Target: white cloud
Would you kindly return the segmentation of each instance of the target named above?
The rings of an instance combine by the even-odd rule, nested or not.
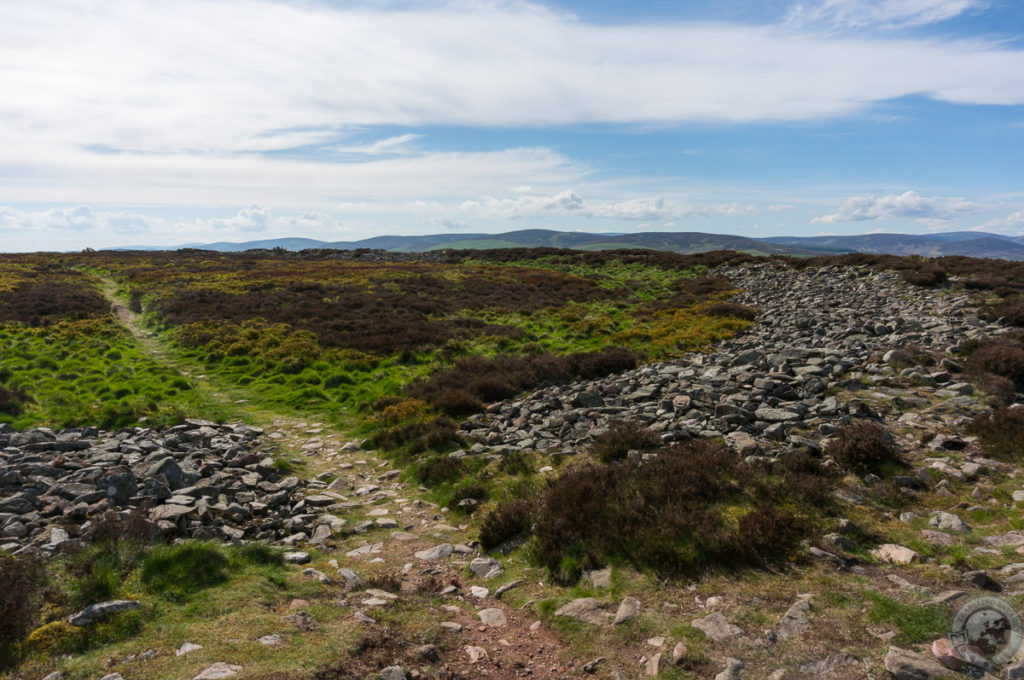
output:
[[[790,10],[789,22],[801,25],[822,23],[839,28],[858,28],[874,26],[890,29],[918,26],[940,22],[956,17],[969,10],[984,7],[986,3],[981,0],[819,0],[815,2],[797,4]]]
[[[246,240],[251,239],[255,233],[268,232],[266,237],[301,236],[332,239],[345,230],[341,223],[327,213],[313,211],[298,215],[274,216],[269,209],[255,205],[242,209],[230,218],[169,219],[120,211],[100,211],[84,206],[38,211],[27,211],[7,206],[0,206],[0,231],[19,238],[19,250],[62,250],[81,246],[87,243],[96,246],[134,245],[147,243],[176,245],[191,240],[207,241],[222,238],[242,237]],[[80,234],[71,239],[66,236],[70,231]]]
[[[687,23],[593,25],[525,3],[423,3],[400,9],[244,0],[109,0],[99,5],[71,0],[49,0],[44,3],[0,2],[0,113],[13,139],[49,144],[192,153],[263,151],[323,142],[354,127],[376,125],[532,125],[587,122],[668,123],[683,121],[805,120],[854,113],[873,103],[915,93],[964,104],[1024,104],[1024,52],[986,43],[823,36],[791,25],[772,27]],[[893,21],[924,21],[972,4],[967,0],[831,1],[819,7],[853,21],[865,14]]]
[[[210,220],[212,228],[219,230],[224,229],[241,232],[259,232],[266,231],[271,220],[271,216],[268,210],[257,205],[253,205],[239,211],[234,217],[222,220],[218,219]]]
[[[488,196],[478,200],[466,200],[460,206],[460,210],[487,217],[496,218],[509,218],[532,217],[545,214],[562,214],[580,210],[583,206],[583,199],[571,190],[565,190],[553,196],[525,195],[514,199],[506,198],[497,198]]]
[[[564,190],[552,196],[528,195],[512,198],[497,198],[488,196],[481,199],[464,201],[460,206],[460,210],[483,217],[510,219],[538,217],[549,215],[576,215],[586,217],[635,221],[648,221],[686,219],[694,217],[729,216],[753,214],[754,208],[737,204],[691,204],[666,199],[660,196],[631,199],[619,202],[603,202],[590,204],[572,190]]]
[[[974,229],[980,231],[991,232],[1015,236],[1024,235],[1024,209],[1012,213],[1005,218],[991,220]]]
[[[408,133],[383,139],[367,144],[359,145],[339,146],[334,149],[338,154],[361,154],[373,156],[389,153],[393,154],[402,153],[410,153],[414,150],[410,143],[418,139],[423,135]]]
[[[96,213],[87,204],[74,207],[62,207],[41,211],[29,212],[6,206],[0,206],[0,231],[7,232],[35,231],[78,232],[101,228],[105,230],[128,233],[148,223],[148,218],[127,212],[114,212]]]
[[[912,218],[919,223],[933,227],[941,225],[948,226],[956,215],[975,212],[983,208],[980,204],[956,197],[923,197],[913,191],[907,191],[903,193],[878,197],[874,196],[854,196],[843,202],[836,213],[828,214],[812,219],[810,223],[827,224],[868,221],[893,217]]]

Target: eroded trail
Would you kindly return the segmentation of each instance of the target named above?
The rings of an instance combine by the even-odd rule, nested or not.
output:
[[[144,350],[155,358],[165,363],[170,363],[170,355],[155,338],[152,333],[142,327],[139,316],[131,310],[117,294],[117,283],[111,279],[101,277],[103,295],[109,302],[119,321],[132,335]]]

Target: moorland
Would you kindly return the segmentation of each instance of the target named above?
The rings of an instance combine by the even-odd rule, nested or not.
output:
[[[1013,589],[1024,570],[1021,465],[1024,409],[1015,408],[1024,380],[1024,264],[999,260],[851,255],[795,258],[722,251],[686,255],[659,251],[503,248],[406,254],[373,250],[108,252],[0,256],[0,645],[1,677],[193,678],[527,677],[802,678],[941,677],[927,646],[948,634],[958,605],[997,587],[1015,607],[1024,601]],[[90,605],[113,600],[134,603],[88,624],[75,616]]]

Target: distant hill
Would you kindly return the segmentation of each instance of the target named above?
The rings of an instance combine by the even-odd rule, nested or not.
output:
[[[594,250],[632,248],[643,248],[688,253],[720,249],[737,250],[760,254],[814,254],[814,251],[793,246],[739,236],[693,232],[648,232],[629,234],[602,234],[532,229],[495,234],[474,233],[444,234],[417,236],[381,236],[355,241],[328,242],[302,238],[270,239],[237,243],[223,242],[182,246],[226,252],[236,252],[254,249],[275,249],[298,250],[315,248],[352,249],[364,248],[408,252],[420,252],[439,249],[481,249],[527,247],[549,247]],[[153,250],[158,248],[142,246],[121,248],[127,250]]]
[[[774,237],[756,239],[740,236],[694,232],[654,232],[602,234],[536,229],[528,229],[495,234],[474,233],[442,234],[418,236],[380,236],[361,240],[332,242],[303,238],[268,239],[236,243],[226,242],[180,246],[227,252],[238,252],[253,249],[273,249],[298,250],[319,248],[352,250],[361,248],[408,252],[420,252],[441,249],[483,249],[525,247],[548,247],[592,250],[640,248],[687,253],[695,253],[722,249],[761,254],[813,255],[858,252],[883,254],[937,256],[951,255],[1024,260],[1024,237],[1017,238],[982,232],[952,232],[923,235],[897,234],[870,234],[850,236]],[[157,250],[162,248],[139,246],[121,248],[125,250]]]
[[[952,255],[1017,260],[1024,260],[1024,243],[1021,239],[982,232],[950,232],[943,234],[915,235],[886,233],[849,236],[789,237],[771,237],[763,239],[776,244],[828,253],[860,252],[901,255],[919,255],[933,257]]]

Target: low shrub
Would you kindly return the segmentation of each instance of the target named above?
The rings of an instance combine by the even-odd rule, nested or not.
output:
[[[693,441],[670,446],[646,461],[636,459],[574,469],[553,480],[540,498],[535,509],[535,557],[559,580],[574,581],[582,569],[598,567],[619,561],[664,574],[693,573],[709,567],[733,568],[773,561],[792,552],[822,508],[792,493],[794,478],[807,473],[768,466],[754,471],[723,446],[705,441]],[[492,520],[497,527],[511,522],[505,513]]]
[[[1024,450],[1020,444],[1024,439],[1024,408],[1010,407],[994,409],[979,415],[972,420],[967,429],[969,433],[977,436],[986,455],[1001,460],[1012,462],[1019,462],[1024,459]]]
[[[410,455],[417,455],[429,451],[440,451],[465,445],[465,439],[459,434],[456,423],[450,419],[442,416],[426,421],[419,421],[395,426],[377,433],[372,438],[375,447],[394,452],[400,452]]]
[[[230,558],[235,565],[243,566],[247,565],[259,567],[284,567],[284,553],[281,549],[262,542],[250,542],[242,545],[231,547]]]
[[[149,591],[173,601],[184,601],[200,590],[225,582],[228,578],[229,569],[229,561],[222,548],[212,543],[189,541],[181,544],[158,546],[147,552],[142,561],[141,568],[141,582]]]
[[[860,422],[838,429],[824,451],[843,469],[854,472],[878,471],[881,466],[887,463],[898,461],[898,452],[885,428],[875,423],[867,422]]]
[[[484,485],[474,482],[470,482],[457,487],[453,492],[449,505],[451,509],[457,510],[471,514],[476,510],[478,505],[487,499],[489,495],[489,491]],[[470,501],[463,505],[462,501]]]
[[[23,388],[17,387],[9,387],[0,383],[0,414],[12,416],[17,416],[23,413],[26,405],[35,401]]]
[[[659,436],[640,423],[633,421],[613,420],[605,432],[595,437],[590,446],[590,452],[600,461],[606,463],[625,458],[630,450],[651,450],[661,445]]]
[[[1017,296],[1012,296],[995,305],[992,311],[993,315],[1002,319],[1007,324],[1013,326],[1024,326],[1024,298]]]
[[[107,510],[91,519],[88,526],[83,533],[83,539],[96,543],[107,543],[119,541],[127,541],[143,544],[153,543],[160,535],[160,529],[156,524],[149,520],[144,510],[139,509],[124,511]]]
[[[996,404],[1001,405],[1007,404],[1015,398],[1016,392],[1016,386],[1013,381],[1007,378],[989,373],[983,373],[976,377],[975,381],[979,389],[994,399]]]
[[[0,295],[0,323],[13,321],[31,326],[48,326],[62,320],[101,318],[111,312],[109,302],[83,278],[80,282],[72,283],[48,282],[26,282],[13,291]]]
[[[479,533],[479,539],[483,549],[489,551],[499,546],[509,540],[529,532],[533,522],[534,507],[532,502],[524,498],[512,498],[501,502],[484,516]]]
[[[44,583],[45,567],[38,558],[23,556],[16,557],[8,555],[0,554],[0,662],[10,653],[13,645],[21,639],[35,626],[39,616],[39,600]]]
[[[702,313],[708,316],[717,317],[734,317],[750,321],[755,320],[759,313],[758,309],[740,303],[730,302],[717,302],[703,309]]]
[[[1001,336],[993,338],[987,338],[965,345],[965,351],[969,352],[965,367],[969,374],[977,378],[985,374],[996,375],[1012,381],[1017,390],[1024,390],[1024,348],[1014,336],[1006,337]]]
[[[917,268],[910,268],[901,270],[900,274],[904,281],[913,285],[923,286],[927,287],[936,286],[943,283],[947,280],[947,275],[945,269],[937,264],[926,263]]]
[[[409,396],[424,400],[439,410],[453,416],[461,416],[482,410],[485,403],[509,398],[522,391],[546,384],[555,384],[577,379],[593,379],[635,368],[641,357],[628,349],[617,348],[600,352],[572,354],[564,356],[542,353],[524,356],[502,355],[492,358],[474,356],[459,358],[452,367],[434,373],[430,378],[412,383],[405,389]]]
[[[428,487],[435,487],[445,483],[450,483],[456,481],[463,475],[464,465],[461,459],[444,456],[425,458],[416,468],[416,478],[419,483]]]

